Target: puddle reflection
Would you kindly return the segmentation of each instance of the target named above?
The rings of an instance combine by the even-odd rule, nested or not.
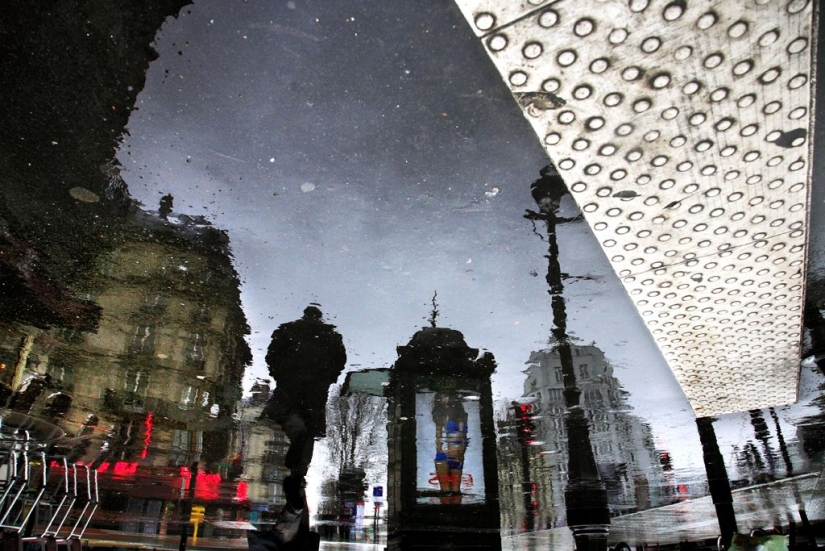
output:
[[[471,546],[481,549],[670,544],[776,527],[803,537],[825,514],[819,474],[825,460],[825,378],[818,363],[822,346],[821,277],[811,275],[800,403],[697,421],[551,164],[530,184],[547,159],[452,3],[439,3],[426,15],[415,5],[362,6],[244,3],[230,9],[207,0],[181,10],[182,1],[150,6],[139,18],[118,4],[78,9],[72,1],[55,16],[45,6],[11,5],[4,58],[0,175],[0,520],[6,542],[94,539],[99,547],[247,548],[246,532],[320,534],[326,547]],[[375,87],[373,71],[393,86]]]

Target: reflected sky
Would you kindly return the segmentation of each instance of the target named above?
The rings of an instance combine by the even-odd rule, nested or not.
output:
[[[546,345],[550,326],[550,307],[543,276],[546,246],[521,214],[533,205],[528,188],[548,158],[454,5],[442,1],[423,12],[414,6],[379,3],[246,2],[232,6],[208,1],[198,2],[164,25],[154,43],[161,57],[152,64],[119,157],[132,195],[154,210],[163,194],[172,193],[176,213],[201,214],[230,233],[236,264],[243,281],[243,301],[252,329],[251,343],[255,360],[246,382],[266,374],[262,356],[273,328],[295,317],[309,301],[319,302],[344,336],[352,368],[391,365],[396,349],[428,318],[432,294],[437,291],[441,324],[461,329],[470,344],[493,351],[500,365],[493,387],[497,399],[521,395],[521,372],[530,352]],[[596,341],[623,373],[623,383],[631,390],[656,387],[655,401],[685,400],[586,226],[580,223],[562,230],[562,265],[574,278],[567,287],[571,333],[584,342]]]

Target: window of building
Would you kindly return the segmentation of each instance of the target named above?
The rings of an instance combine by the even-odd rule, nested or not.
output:
[[[126,372],[124,379],[124,394],[123,405],[129,409],[138,411],[142,411],[145,405],[145,398],[147,394],[149,385],[149,372],[142,370],[130,370]]]
[[[185,410],[191,409],[197,401],[198,395],[198,389],[191,385],[186,385],[183,390],[181,394],[181,398],[179,404],[179,408]]]
[[[155,328],[152,326],[145,325],[141,326],[137,326],[133,331],[128,351],[130,354],[137,355],[153,355],[155,350]]]
[[[173,432],[173,438],[169,460],[169,464],[178,466],[187,464],[191,450],[191,432],[186,430],[181,430],[175,429]]]
[[[185,362],[188,367],[198,370],[203,370],[204,366],[203,336],[199,333],[190,334],[190,338],[184,353]]]

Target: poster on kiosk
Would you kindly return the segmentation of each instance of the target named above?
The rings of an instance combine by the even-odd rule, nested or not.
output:
[[[463,392],[455,390],[441,391],[419,389],[416,393],[416,419],[417,465],[416,475],[417,503],[422,505],[469,504],[484,503],[485,497],[479,394],[472,392]]]

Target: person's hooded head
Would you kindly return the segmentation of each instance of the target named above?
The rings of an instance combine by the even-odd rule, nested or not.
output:
[[[307,320],[314,321],[322,321],[322,313],[320,309],[315,306],[311,305],[304,309],[303,318]]]

